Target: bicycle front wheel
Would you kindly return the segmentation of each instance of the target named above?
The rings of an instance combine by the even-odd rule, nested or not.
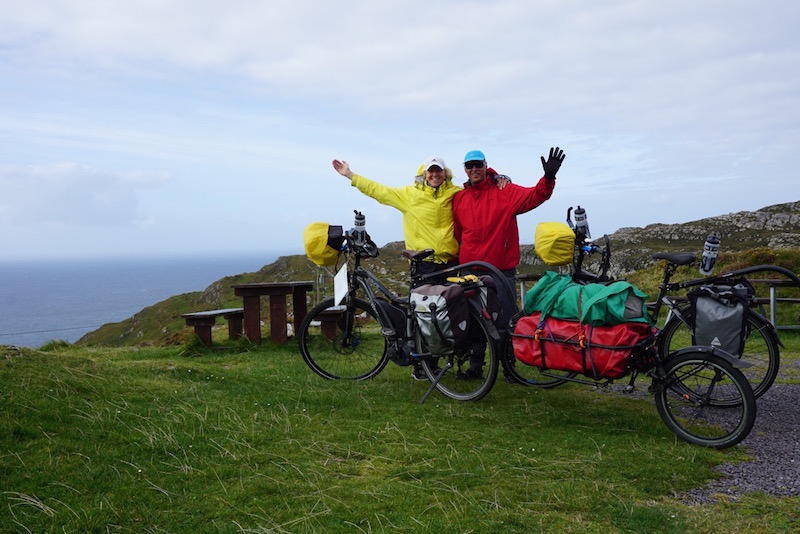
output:
[[[780,356],[778,342],[771,328],[764,318],[750,308],[746,316],[745,339],[742,354],[733,354],[751,365],[740,369],[750,383],[754,394],[757,399],[766,392],[773,383],[778,373]],[[665,358],[670,354],[678,350],[692,345],[692,329],[678,317],[673,315],[664,327],[661,337],[659,352]],[[690,306],[679,311],[689,325],[693,324],[693,310]]]
[[[667,359],[663,366],[664,376],[662,384],[655,384],[655,402],[659,415],[670,430],[687,442],[702,446],[723,449],[739,443],[748,435],[754,424],[756,413],[756,401],[747,378],[723,358],[709,353],[697,351],[683,354]]]
[[[449,398],[462,401],[476,401],[487,395],[495,383],[499,364],[497,349],[486,325],[472,309],[471,320],[472,324],[469,338],[464,347],[455,350],[453,354],[440,356],[428,354],[428,349],[418,330],[415,335],[416,345],[422,354],[422,367],[430,380],[434,381],[443,369],[444,373],[435,386],[437,390]]]
[[[388,361],[387,342],[381,332],[381,326],[370,305],[364,300],[354,299],[352,308],[344,305],[334,306],[333,299],[329,297],[311,310],[302,323],[299,336],[300,349],[305,363],[316,373],[326,379],[343,379],[360,380],[372,378],[383,370]]]

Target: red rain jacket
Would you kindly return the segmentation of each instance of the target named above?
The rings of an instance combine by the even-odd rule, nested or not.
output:
[[[511,183],[507,184],[502,190],[498,189],[490,173],[488,177],[474,186],[468,182],[464,184],[464,189],[456,194],[453,200],[454,230],[456,240],[460,243],[459,262],[482,261],[489,263],[502,271],[516,267],[520,260],[519,234],[516,216],[534,209],[551,197],[555,184],[555,180],[546,180],[543,176],[535,187],[525,187]]]

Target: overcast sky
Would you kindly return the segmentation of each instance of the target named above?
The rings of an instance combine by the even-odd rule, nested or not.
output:
[[[680,222],[800,200],[796,176],[800,155],[800,2],[786,1],[491,1],[213,0],[32,0],[28,2],[0,0],[0,259],[187,254],[213,255],[277,251],[302,254],[302,229],[316,220],[351,226],[353,208],[365,211],[368,231],[379,244],[403,239],[400,214],[362,195],[330,167],[332,158],[347,159],[354,171],[394,187],[411,183],[418,165],[431,154],[443,157],[460,183],[466,180],[461,162],[467,150],[483,149],[490,165],[522,185],[533,185],[543,173],[539,157],[558,144],[567,153],[552,199],[519,219],[523,243],[531,243],[537,221],[564,219],[568,206],[585,206],[593,234],[610,233],[621,227]]]

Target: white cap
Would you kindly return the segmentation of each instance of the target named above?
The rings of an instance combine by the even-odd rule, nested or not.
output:
[[[436,157],[430,157],[425,161],[424,166],[425,171],[429,170],[433,166],[439,166],[442,170],[446,170],[445,164],[442,158]]]

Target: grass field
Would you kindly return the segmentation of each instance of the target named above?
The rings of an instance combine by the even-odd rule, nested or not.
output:
[[[800,499],[750,495],[738,501],[691,507],[679,495],[714,478],[713,465],[746,460],[746,447],[723,451],[707,450],[678,441],[660,421],[650,396],[638,400],[574,385],[546,391],[498,382],[488,396],[478,403],[458,403],[434,393],[423,406],[417,403],[427,386],[410,379],[410,370],[392,365],[370,382],[330,382],[315,376],[303,363],[294,340],[286,346],[243,347],[190,354],[177,348],[89,349],[55,344],[43,351],[0,347],[0,530],[7,532],[339,532],[420,531],[459,532],[800,532]],[[794,339],[788,349],[799,350]]]

